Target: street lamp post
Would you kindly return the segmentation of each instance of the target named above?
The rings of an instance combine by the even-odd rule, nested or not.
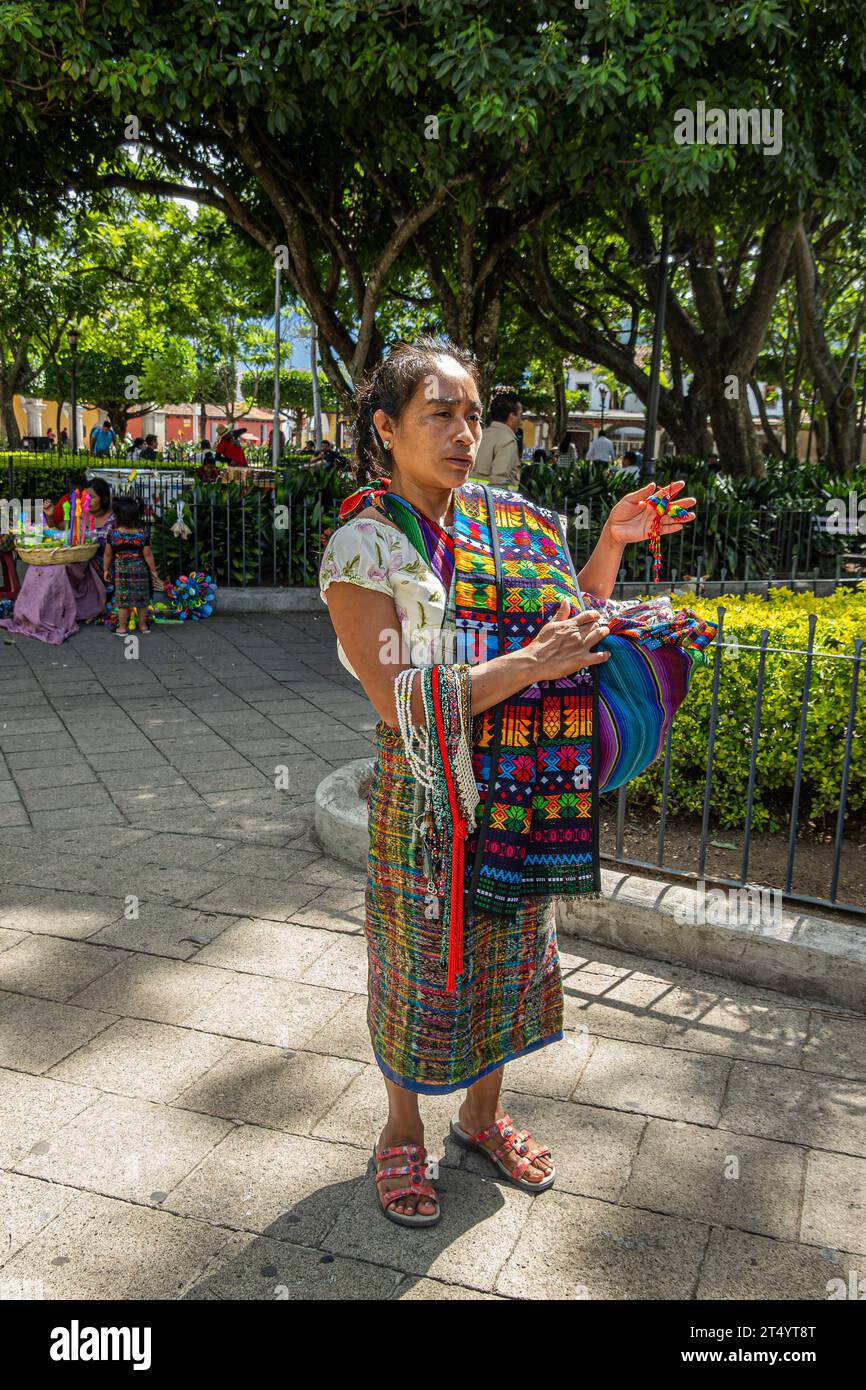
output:
[[[74,327],[69,329],[67,336],[71,353],[71,443],[73,458],[76,454],[78,446],[77,397],[77,360],[76,355],[80,334],[78,329]]]
[[[607,388],[600,386],[599,389],[599,394],[601,398],[601,417],[600,432],[603,432],[604,428],[604,422],[605,406],[608,393]]]
[[[314,320],[311,325],[311,373],[314,420],[315,442],[317,452],[321,451],[322,443],[322,430],[321,407],[318,372],[317,331],[317,326]]]
[[[811,462],[811,453],[814,421],[818,392],[817,387],[814,387],[812,396],[809,415],[809,428],[807,440],[807,446],[806,463]]]
[[[276,277],[275,288],[275,329],[274,352],[274,404],[272,446],[272,466],[275,470],[279,467],[281,452],[280,405],[280,383],[281,289],[280,284],[281,268],[278,259],[275,266]]]
[[[669,255],[669,226],[665,223],[662,228],[661,246],[658,258],[658,275],[653,342],[650,373],[650,383],[647,404],[644,445],[644,469],[649,478],[655,475],[655,438],[657,425],[660,388],[661,359],[664,336]]]

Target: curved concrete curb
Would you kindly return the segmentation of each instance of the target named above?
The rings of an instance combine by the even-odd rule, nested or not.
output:
[[[362,783],[374,766],[373,758],[363,758],[349,762],[326,776],[316,789],[315,804],[315,834],[325,851],[346,862],[358,867],[365,867],[369,853],[368,809]]]
[[[782,907],[779,893],[681,885],[602,868],[603,900],[560,900],[557,905],[557,929],[563,933],[763,987],[864,1012],[866,1008],[866,930],[861,926],[790,911]]]
[[[779,896],[766,890],[727,890],[681,885],[602,868],[602,900],[559,900],[556,913],[558,933],[772,989],[866,1013],[866,931],[864,927],[796,913],[782,908]],[[373,768],[372,758],[356,759],[330,774],[318,785],[315,802],[316,835],[326,852],[357,867],[365,867],[369,852],[368,808],[361,781]]]

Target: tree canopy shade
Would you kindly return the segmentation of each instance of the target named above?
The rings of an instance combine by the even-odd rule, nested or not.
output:
[[[752,465],[741,406],[733,410],[723,388],[730,373],[750,376],[804,213],[814,227],[863,209],[866,39],[859,0],[762,0],[733,10],[709,0],[608,0],[581,10],[568,0],[266,0],[232,4],[200,0],[58,0],[40,9],[19,2],[0,4],[0,93],[8,168],[4,197],[26,189],[38,211],[69,186],[95,197],[121,187],[186,198],[220,209],[266,255],[285,254],[285,279],[317,324],[324,368],[339,399],[346,391],[338,360],[355,381],[383,351],[382,307],[420,271],[446,331],[478,353],[487,381],[494,375],[504,295],[514,280],[547,329],[572,337],[575,330],[550,304],[541,251],[555,235],[554,219],[573,232],[592,208],[615,218],[642,260],[664,214],[677,244],[695,246],[695,272],[668,303],[671,344],[695,375],[716,429],[743,469]],[[781,147],[769,154],[758,144],[678,143],[675,134],[700,101],[709,109],[781,112]],[[640,292],[651,302],[655,271],[647,264]],[[597,328],[593,311],[577,305],[586,327]]]

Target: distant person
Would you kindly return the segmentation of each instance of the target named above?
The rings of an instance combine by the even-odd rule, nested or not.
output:
[[[491,401],[488,413],[488,424],[484,427],[471,474],[471,480],[485,482],[494,487],[519,488],[520,482],[521,460],[517,434],[522,418],[522,404],[514,392],[499,392]]]
[[[532,454],[532,463],[545,465],[548,461],[547,452],[543,447],[537,447]]]
[[[153,434],[149,434],[143,441],[144,447],[141,449],[138,457],[139,461],[158,461],[160,456],[157,447],[157,436]]]
[[[110,420],[106,419],[101,426],[94,426],[90,435],[91,456],[106,458],[110,456],[111,448],[116,436],[111,426]]]
[[[145,446],[145,441],[143,437],[137,437],[133,442],[128,454],[128,460],[135,461],[140,458],[141,452]]]
[[[242,427],[231,429],[225,426],[219,426],[217,432],[219,437],[216,449],[216,458],[226,464],[237,467],[248,467],[248,461],[243,448],[240,443],[240,437],[244,432]]]
[[[136,607],[139,633],[148,633],[150,629],[147,619],[153,581],[159,581],[150,541],[150,532],[143,522],[140,502],[134,497],[121,495],[115,498],[113,506],[115,524],[108,532],[103,553],[103,575],[106,586],[113,582],[118,621],[116,635],[127,635],[130,608]]]
[[[562,438],[558,447],[558,464],[561,466],[566,466],[574,464],[577,460],[577,451],[569,433],[566,433]]]
[[[601,430],[596,438],[591,444],[586,457],[588,461],[599,462],[609,464],[615,455],[614,446],[606,431]]]
[[[50,426],[47,431],[46,437],[48,441],[50,450],[55,447],[55,434],[52,428]]]
[[[69,438],[68,429],[64,426],[60,432],[60,445],[63,450],[67,449],[69,444]]]

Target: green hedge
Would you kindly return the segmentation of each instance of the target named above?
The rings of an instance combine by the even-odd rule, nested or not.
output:
[[[720,602],[724,609],[719,708],[715,746],[712,805],[716,824],[727,829],[744,825],[759,654],[738,644],[759,645],[762,629],[769,631],[768,646],[806,650],[810,614],[817,614],[814,652],[853,654],[855,638],[866,638],[866,587],[865,583],[820,597],[783,588],[771,590],[768,599],[752,595],[710,600],[685,592],[675,597],[675,606],[686,606],[715,621]],[[806,656],[770,653],[766,659],[753,821],[754,828],[775,831],[786,825],[792,801]],[[810,821],[832,830],[838,810],[845,733],[854,663],[815,655],[810,686],[800,809],[800,824]],[[710,722],[714,650],[710,649],[710,667],[696,669],[689,694],[673,723],[669,809],[673,814],[702,813]],[[866,804],[866,673],[860,668],[858,705],[850,765],[847,822],[860,824]],[[659,806],[664,762],[661,758],[648,772],[630,784],[629,792],[643,805]]]
[[[274,495],[234,483],[201,483],[183,493],[184,520],[191,528],[197,515],[197,554],[194,538],[180,539],[170,531],[177,518],[177,504],[172,502],[151,532],[154,555],[161,570],[172,575],[195,564],[209,571],[218,583],[316,586],[321,553],[335,523],[335,512],[348,487],[343,471],[332,466],[311,470],[297,469],[286,472],[278,482]],[[287,508],[287,528],[275,528],[275,505]]]
[[[54,454],[20,451],[0,453],[0,496],[27,497],[50,497],[64,490],[67,477],[80,475],[102,467],[131,471],[136,468],[152,470],[181,471],[193,474],[198,463],[183,458],[150,460],[138,462],[120,456],[111,458],[105,462],[84,454],[58,457]],[[284,455],[280,468],[292,471],[310,459],[308,454],[293,452]],[[9,462],[12,466],[12,488],[9,487]],[[344,492],[348,492],[350,480],[347,472]]]

